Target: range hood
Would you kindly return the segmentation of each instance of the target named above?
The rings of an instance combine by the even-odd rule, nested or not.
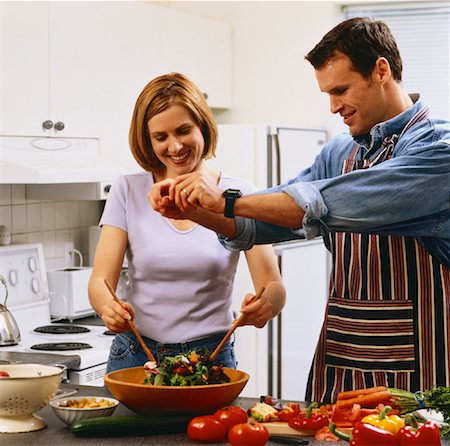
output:
[[[138,170],[138,166],[133,168],[123,163],[119,166],[109,161],[103,161],[100,157],[99,142],[98,138],[71,138],[49,137],[9,136],[0,136],[0,184],[26,184],[26,198],[37,199],[97,200],[106,198],[112,183],[120,175]]]

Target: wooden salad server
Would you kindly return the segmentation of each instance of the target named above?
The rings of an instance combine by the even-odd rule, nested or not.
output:
[[[150,361],[157,363],[157,362],[154,357],[150,350],[148,348],[140,334],[136,326],[132,320],[128,320],[129,325],[147,356]],[[120,300],[115,293],[113,289],[110,285],[106,279],[105,278],[104,282],[111,294],[115,301],[120,304]]]
[[[231,327],[224,337],[213,352],[210,357],[210,360],[213,361],[216,357],[221,349],[232,334],[239,325],[245,315],[242,312],[241,315],[233,322]],[[250,301],[249,303],[251,303],[257,301],[262,295],[266,287],[262,287],[253,297]]]

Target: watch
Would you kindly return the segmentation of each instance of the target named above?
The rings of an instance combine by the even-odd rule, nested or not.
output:
[[[225,205],[224,216],[230,218],[234,218],[233,207],[234,209],[234,204],[236,199],[242,196],[242,194],[240,190],[236,189],[228,189],[224,191],[223,195],[225,198]]]

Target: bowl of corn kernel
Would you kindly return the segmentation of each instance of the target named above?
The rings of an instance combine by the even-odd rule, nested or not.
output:
[[[81,396],[79,397],[73,397],[69,399],[64,399],[64,398],[52,400],[49,404],[59,419],[69,426],[75,422],[83,419],[110,416],[115,410],[120,401],[113,398],[105,397]]]

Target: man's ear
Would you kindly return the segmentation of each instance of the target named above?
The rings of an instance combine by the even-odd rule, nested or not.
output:
[[[386,83],[392,76],[390,65],[387,59],[383,57],[379,57],[376,62],[374,70],[375,78],[382,84]]]

